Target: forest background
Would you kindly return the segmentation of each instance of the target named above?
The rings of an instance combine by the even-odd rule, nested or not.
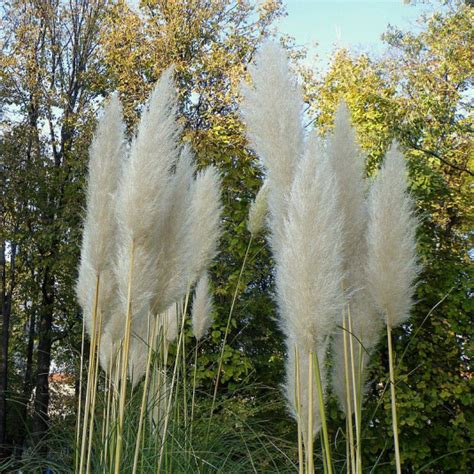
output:
[[[0,65],[1,272],[0,371],[0,443],[3,457],[37,442],[53,429],[73,427],[78,384],[82,321],[74,291],[80,245],[88,151],[98,112],[109,93],[119,90],[130,135],[147,96],[163,70],[174,63],[179,92],[180,118],[185,128],[184,140],[192,144],[200,166],[215,164],[223,175],[224,229],[219,255],[212,268],[215,308],[215,319],[210,334],[199,350],[197,379],[201,393],[212,393],[227,317],[249,238],[246,223],[248,208],[262,182],[262,172],[247,145],[238,112],[239,86],[256,51],[267,38],[278,38],[287,48],[305,93],[307,127],[317,126],[322,134],[331,129],[335,109],[342,99],[349,105],[359,142],[367,156],[367,175],[372,176],[393,138],[399,140],[409,165],[411,187],[421,219],[418,241],[423,270],[417,292],[417,302],[410,322],[395,332],[397,359],[397,390],[402,458],[405,468],[415,470],[428,464],[444,472],[467,472],[474,462],[471,446],[473,422],[472,365],[472,228],[473,96],[472,55],[474,12],[470,1],[429,1],[416,33],[389,26],[382,38],[388,49],[377,56],[336,47],[326,68],[314,67],[306,49],[274,27],[286,13],[283,1],[186,0],[181,2],[150,0],[135,2],[96,0],[15,0],[1,2],[2,27]],[[278,398],[283,375],[284,347],[276,321],[271,257],[264,235],[252,242],[227,340],[219,395],[246,419],[257,417],[277,436],[291,438],[295,430],[282,404],[268,402]],[[384,341],[372,365],[364,416],[370,419],[363,446],[365,460],[388,459],[391,449],[390,402],[384,391],[388,369]],[[333,399],[329,406],[333,436],[342,419]],[[70,395],[57,388],[66,383],[72,387]]]

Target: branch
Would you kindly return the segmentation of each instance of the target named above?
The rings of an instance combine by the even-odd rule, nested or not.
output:
[[[456,165],[446,160],[439,154],[431,150],[425,149],[424,148],[412,143],[409,143],[409,146],[414,149],[429,155],[437,159],[446,165],[450,167],[459,171],[467,173],[472,176],[474,176],[474,173],[468,169]]]

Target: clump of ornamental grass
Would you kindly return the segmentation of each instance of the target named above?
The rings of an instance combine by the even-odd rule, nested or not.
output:
[[[334,179],[332,169],[316,139],[304,141],[302,118],[303,102],[301,92],[289,69],[287,56],[280,47],[267,43],[258,54],[255,65],[250,70],[253,86],[242,86],[242,113],[248,127],[248,137],[265,170],[268,189],[268,224],[270,232],[270,242],[276,264],[277,297],[281,326],[286,336],[287,354],[287,375],[285,390],[290,411],[298,423],[300,468],[302,469],[302,437],[306,446],[308,470],[313,470],[313,440],[322,425],[324,390],[326,384],[325,357],[329,339],[335,327],[337,313],[342,302],[341,274],[339,256],[339,221],[334,219],[335,203],[330,197],[328,187]],[[322,362],[318,364],[319,374],[315,375],[313,365],[315,357]],[[320,223],[324,230],[317,229]]]
[[[324,409],[327,380],[326,359],[330,345],[332,356],[332,388],[347,418],[348,468],[353,472],[362,472],[361,447],[361,404],[365,382],[365,367],[380,338],[384,322],[388,330],[396,461],[399,470],[399,459],[390,329],[406,320],[412,303],[413,284],[417,271],[415,247],[416,220],[413,216],[413,202],[408,194],[403,156],[392,148],[367,197],[368,184],[365,178],[364,158],[356,142],[347,107],[342,103],[336,114],[334,131],[319,143],[311,131],[305,139],[303,131],[301,94],[288,66],[288,60],[283,49],[268,43],[259,52],[250,71],[252,85],[242,85],[242,113],[247,125],[247,136],[264,169],[268,207],[269,238],[276,266],[276,293],[282,329],[286,337],[287,359],[285,390],[289,410],[298,424],[300,473],[303,469],[302,438],[306,449],[306,472],[313,471],[313,439],[322,428],[325,471],[333,472]],[[257,200],[251,209],[249,221],[255,220]],[[356,423],[356,443],[353,436],[352,413]]]
[[[386,326],[388,347],[393,431],[397,473],[402,473],[399,448],[394,371],[394,359],[391,330],[404,323],[409,317],[412,305],[416,278],[419,271],[416,253],[416,232],[418,221],[414,214],[414,201],[407,191],[407,172],[404,158],[398,149],[397,143],[393,143],[386,157],[370,192],[369,198],[368,255],[366,270],[367,274],[367,287],[378,311]]]
[[[157,351],[164,349],[180,335],[179,351],[190,289],[206,270],[216,252],[220,229],[220,177],[213,166],[197,173],[190,148],[179,143],[181,129],[177,121],[177,101],[172,67],[162,74],[141,117],[136,134],[126,157],[123,120],[118,96],[113,96],[99,123],[91,149],[87,197],[87,207],[77,289],[79,300],[84,311],[85,327],[91,339],[91,347],[81,447],[76,467],[80,471],[89,470],[97,380],[100,363],[107,374],[110,394],[105,415],[112,420],[104,434],[110,446],[109,463],[115,464],[115,472],[120,472],[126,399],[128,395],[127,380],[129,376],[134,386],[145,376],[147,385],[157,387],[156,374],[149,372]],[[171,399],[160,395],[159,399],[166,398],[166,409],[170,409]],[[146,396],[142,402],[142,413],[146,405]],[[166,369],[166,359],[160,373]]]
[[[117,307],[116,301],[117,283],[113,265],[116,251],[118,225],[115,215],[114,201],[117,195],[118,181],[125,154],[124,127],[120,102],[117,95],[113,95],[105,108],[102,116],[99,120],[95,136],[90,148],[90,157],[86,201],[87,209],[84,226],[79,273],[76,290],[84,315],[84,328],[90,336],[91,344],[87,377],[87,386],[84,409],[82,405],[82,397],[79,398],[77,425],[76,452],[81,452],[80,457],[76,455],[76,469],[82,470],[85,461],[87,432],[93,428],[93,415],[91,416],[89,429],[89,413],[94,413],[95,389],[97,382],[98,350],[101,345],[104,349],[100,355],[103,363],[107,363],[108,356],[103,356],[107,351],[108,344],[102,339],[102,328],[112,319]],[[84,416],[82,422],[82,430],[80,423],[83,408]],[[80,380],[82,385],[82,354]],[[84,329],[83,338],[82,353],[84,349]]]

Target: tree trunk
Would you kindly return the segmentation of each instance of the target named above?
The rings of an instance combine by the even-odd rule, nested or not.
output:
[[[25,441],[27,430],[28,404],[30,400],[33,386],[33,355],[35,331],[36,319],[36,310],[32,309],[31,311],[28,330],[28,338],[26,356],[26,363],[21,401],[20,400],[21,406],[20,413],[21,425],[19,429],[18,444],[20,452],[22,451]],[[25,311],[27,305],[25,303]]]
[[[39,443],[46,433],[48,426],[49,418],[48,414],[49,398],[49,375],[51,359],[52,329],[54,302],[54,277],[51,275],[48,267],[46,267],[42,287],[42,304],[40,316],[38,335],[37,363],[36,391],[35,396],[33,422],[33,438],[35,443]]]
[[[1,249],[2,285],[1,303],[2,317],[2,321],[0,337],[0,419],[0,460],[5,458],[10,454],[10,450],[8,446],[7,432],[6,431],[8,377],[8,352],[10,332],[10,326],[12,294],[15,283],[15,271],[16,249],[17,247],[15,243],[11,243],[9,277],[7,284],[7,271],[6,248],[5,241],[2,241]]]

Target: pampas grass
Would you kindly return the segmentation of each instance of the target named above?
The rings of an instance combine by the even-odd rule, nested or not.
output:
[[[150,365],[156,351],[162,351],[165,356],[158,382],[162,391],[168,390],[165,376],[168,346],[180,335],[170,394],[157,393],[156,398],[168,407],[157,411],[167,418],[161,435],[164,442],[181,346],[184,357],[183,333],[189,289],[205,270],[216,253],[220,229],[220,178],[216,168],[210,167],[197,173],[189,146],[179,147],[179,128],[176,119],[177,103],[171,68],[164,72],[157,84],[143,113],[127,161],[121,163],[125,148],[120,103],[113,97],[97,129],[91,152],[88,204],[78,286],[78,295],[83,305],[87,328],[93,337],[89,370],[86,415],[91,411],[89,445],[85,469],[89,469],[94,429],[93,419],[98,375],[98,360],[94,354],[100,350],[100,362],[109,377],[108,407],[103,410],[107,421],[101,436],[111,448],[100,455],[115,465],[115,472],[121,472],[126,400],[128,396],[127,379],[131,381],[132,391],[145,374],[147,388],[150,382]],[[90,424],[85,416],[80,463],[77,467],[82,471],[85,462],[86,432]],[[144,410],[148,406],[147,396],[142,394],[140,426],[144,426]],[[99,279],[108,271],[104,287],[109,293],[100,294]],[[138,466],[139,436],[134,457],[134,471]],[[105,324],[96,329],[96,320]]]
[[[367,267],[368,288],[378,310],[382,315],[386,325],[394,328],[400,325],[408,319],[413,302],[413,296],[415,288],[415,282],[419,269],[416,256],[416,231],[418,222],[414,214],[414,201],[407,192],[407,173],[404,159],[395,142],[387,154],[382,167],[370,191],[368,239],[369,251]]]
[[[174,173],[168,179],[165,199],[166,207],[162,215],[161,232],[156,242],[157,266],[155,273],[154,292],[152,307],[154,312],[163,312],[185,294],[189,284],[187,276],[187,263],[193,254],[193,248],[192,223],[193,219],[192,206],[193,195],[195,187],[194,176],[196,170],[193,160],[193,155],[189,146],[185,145],[182,150]]]
[[[364,372],[370,355],[378,343],[383,326],[379,313],[383,312],[388,328],[400,324],[408,317],[416,270],[414,240],[416,224],[412,217],[412,203],[406,192],[404,169],[400,156],[391,150],[367,200],[367,186],[364,177],[364,158],[357,144],[346,104],[341,104],[336,114],[334,132],[319,144],[312,136],[304,141],[301,114],[301,96],[289,69],[286,54],[277,45],[265,44],[256,57],[255,65],[249,68],[252,84],[242,86],[242,114],[247,126],[247,136],[264,169],[268,195],[268,219],[271,246],[276,264],[276,284],[281,326],[286,337],[287,351],[287,370],[285,388],[288,405],[302,432],[307,450],[307,471],[312,469],[312,439],[322,425],[325,436],[323,417],[326,380],[326,356],[330,338],[334,336],[332,348],[333,360],[332,386],[341,407],[347,415],[350,441],[350,470],[361,472],[361,405],[365,376]],[[255,200],[249,215],[249,229],[252,235],[256,234],[254,223],[262,221]],[[355,461],[351,413],[356,413],[357,457]],[[313,357],[317,358],[316,375],[312,373]],[[331,471],[330,457],[326,457],[325,469]],[[324,440],[327,456],[329,443]],[[317,387],[319,397],[313,397]]]
[[[116,238],[117,228],[114,205],[120,173],[125,154],[124,127],[121,105],[118,96],[114,94],[106,105],[97,126],[96,132],[89,151],[89,167],[87,183],[86,210],[76,292],[83,311],[87,332],[91,336],[93,331],[92,316],[94,309],[94,290],[99,274],[102,280],[99,291],[99,306],[104,324],[109,320],[115,306],[116,294],[116,286],[113,268],[117,242]]]
[[[267,217],[268,211],[268,191],[269,189],[266,183],[264,183],[258,192],[255,198],[250,207],[248,217],[247,228],[250,233],[253,237],[257,236],[263,229],[265,225],[265,221]]]
[[[304,136],[302,122],[303,103],[301,91],[289,69],[288,58],[284,49],[269,42],[264,44],[256,56],[255,63],[249,67],[252,85],[243,84],[241,88],[242,97],[241,112],[247,127],[247,136],[252,147],[266,171],[266,179],[268,187],[268,203],[270,227],[270,242],[275,256],[279,253],[284,243],[284,223],[287,213],[287,202],[298,160],[302,156],[304,147]]]
[[[369,207],[368,246],[369,250],[367,268],[368,288],[378,310],[386,325],[388,346],[393,431],[397,474],[402,472],[399,448],[393,354],[391,330],[408,319],[412,305],[416,279],[419,269],[416,256],[416,236],[417,220],[414,214],[414,202],[407,190],[407,174],[405,162],[397,146],[394,142],[370,191]]]
[[[334,131],[328,138],[327,151],[335,174],[336,188],[342,220],[342,264],[344,272],[343,286],[348,300],[340,319],[340,324],[332,345],[333,358],[332,387],[341,407],[347,418],[348,435],[350,439],[351,463],[354,453],[352,419],[352,414],[355,414],[357,444],[357,469],[361,470],[360,460],[361,444],[360,434],[361,428],[361,419],[360,407],[365,379],[365,370],[370,354],[378,342],[382,331],[382,325],[367,289],[366,275],[364,269],[367,263],[367,233],[368,213],[366,196],[365,167],[365,159],[357,143],[355,133],[350,120],[350,111],[344,102],[339,105],[335,115]]]
[[[318,141],[312,136],[304,146],[301,93],[289,69],[287,56],[283,49],[267,43],[256,56],[256,65],[249,68],[253,86],[242,86],[242,112],[248,128],[247,135],[265,170],[268,189],[268,201],[270,240],[276,265],[277,296],[281,326],[286,336],[287,352],[287,369],[285,390],[289,408],[303,434],[307,451],[307,469],[312,470],[313,440],[320,427],[320,408],[324,403],[316,393],[316,383],[320,384],[317,391],[322,395],[326,384],[325,360],[327,347],[343,305],[341,252],[343,247],[340,238],[342,224],[338,216],[337,197],[332,194],[335,185],[334,172]],[[313,373],[313,354],[317,354],[321,379]],[[296,380],[300,390],[295,390]]]
[[[348,439],[348,471],[361,472],[361,408],[365,366],[379,338],[384,322],[387,328],[393,425],[397,472],[400,468],[391,329],[403,323],[410,313],[416,273],[414,204],[406,191],[406,172],[401,154],[392,147],[367,197],[363,157],[357,145],[346,105],[341,105],[336,115],[334,133],[319,140],[313,131],[303,135],[301,95],[282,48],[266,43],[250,69],[252,85],[242,87],[243,114],[248,126],[248,138],[265,172],[265,182],[251,206],[247,224],[250,235],[232,300],[220,352],[210,412],[205,419],[208,434],[194,432],[198,351],[211,323],[212,306],[208,270],[217,250],[222,207],[220,197],[221,176],[213,166],[197,171],[190,146],[180,146],[176,95],[170,68],[161,76],[142,115],[126,161],[120,104],[115,96],[111,100],[98,127],[91,151],[87,212],[77,292],[85,313],[85,328],[92,338],[81,454],[75,470],[88,471],[93,465],[94,440],[101,437],[100,465],[117,473],[130,468],[126,410],[139,392],[138,434],[133,445],[133,473],[139,470],[145,447],[153,452],[153,470],[169,470],[170,427],[184,426],[184,445],[196,436],[209,439],[232,317],[253,238],[267,225],[276,269],[275,278],[280,327],[286,337],[287,356],[284,389],[287,407],[297,424],[299,471],[314,472],[314,438],[321,432],[324,472],[333,472],[325,405],[328,384],[327,365],[333,365],[332,388],[346,414]],[[98,352],[107,378],[101,433],[95,434],[99,368]],[[195,285],[191,314],[192,331],[195,336],[191,412],[188,407],[190,367],[188,361],[188,301]],[[355,414],[357,448],[355,452],[351,414]],[[80,415],[76,435],[79,442]]]
[[[120,240],[116,269],[121,315],[125,315],[129,303],[132,314],[136,315],[140,312],[146,316],[156,291],[155,286],[156,272],[159,264],[157,244],[163,230],[163,216],[166,212],[168,178],[171,168],[175,164],[179,154],[178,141],[179,128],[176,122],[176,96],[172,80],[172,68],[164,72],[153,91],[147,108],[143,113],[139,123],[137,135],[132,144],[129,158],[124,169],[119,188],[116,211],[119,224]],[[124,325],[120,317],[104,329],[113,333],[114,339],[119,339],[123,333]],[[132,275],[129,302],[128,287],[128,278],[130,271]],[[134,264],[131,269],[132,251]]]
[[[308,364],[312,362],[313,354],[317,354],[323,394],[326,384],[326,352],[330,337],[333,333],[344,302],[342,289],[341,248],[341,222],[337,215],[337,201],[331,192],[335,185],[334,174],[328,159],[319,145],[315,137],[310,137],[308,141],[305,155],[299,163],[290,194],[285,232],[286,245],[277,264],[277,294],[283,332],[287,335],[287,346],[288,360],[285,390],[290,409],[295,419],[303,420],[302,428],[306,446],[310,448],[312,440],[319,431],[321,424],[320,406],[322,402],[317,395],[315,373],[309,378],[308,373]],[[298,375],[300,382],[300,406],[297,406],[295,398],[295,365],[291,359],[295,346],[301,370]],[[310,390],[314,396],[309,398]],[[310,426],[306,420],[312,420]]]
[[[194,295],[191,317],[192,317],[192,326],[193,334],[198,342],[205,335],[212,323],[211,312],[212,314],[212,297],[210,291],[208,275],[206,271],[200,278],[197,283]]]
[[[211,165],[204,170],[198,173],[195,180],[193,197],[191,205],[192,219],[189,236],[192,244],[192,254],[187,262],[187,269],[188,275],[187,279],[189,288],[196,282],[198,278],[208,267],[210,263],[217,253],[217,243],[221,234],[220,219],[222,208],[220,196],[221,180],[220,176],[216,168]]]
[[[109,321],[116,306],[116,280],[113,271],[113,260],[117,244],[116,240],[117,224],[115,219],[113,203],[116,194],[120,170],[124,155],[124,128],[121,105],[117,95],[113,95],[108,103],[98,124],[95,136],[90,148],[90,154],[86,204],[86,212],[76,292],[84,313],[84,323],[91,340],[83,424],[80,460],[78,454],[81,411],[81,403],[78,409],[76,468],[82,470],[85,462],[85,455],[89,414],[91,409],[91,430],[93,426],[95,396],[95,389],[97,382],[97,352],[100,346],[104,347],[104,353],[109,353],[110,345],[105,341],[101,344],[101,327]],[[82,400],[82,382],[81,380],[80,398],[80,404]],[[83,355],[81,352],[81,374]]]

